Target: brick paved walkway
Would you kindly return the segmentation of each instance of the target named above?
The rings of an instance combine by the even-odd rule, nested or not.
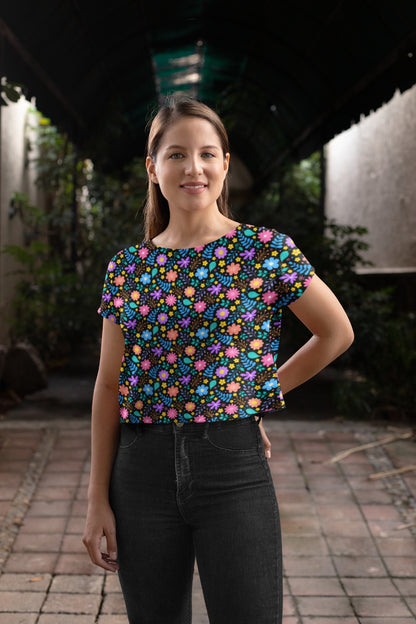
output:
[[[370,482],[368,476],[372,473],[416,462],[416,445],[409,439],[355,454],[336,464],[324,463],[337,451],[386,436],[386,426],[350,422],[340,423],[331,420],[318,422],[294,421],[271,421],[266,425],[271,437],[273,453],[271,467],[280,505],[284,540],[285,591],[284,624],[410,624],[416,617],[416,528],[397,528],[416,519],[416,472]],[[89,465],[89,424],[86,418],[67,421],[55,419],[39,422],[14,417],[12,413],[0,423],[0,624],[127,624],[117,576],[104,574],[90,563],[81,543]],[[194,595],[194,624],[208,624],[197,574]]]

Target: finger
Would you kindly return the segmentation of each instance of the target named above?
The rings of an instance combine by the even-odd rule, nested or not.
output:
[[[269,460],[271,457],[271,443],[262,425],[262,423],[260,426],[263,444],[264,448],[265,455]]]
[[[115,572],[119,570],[119,566],[118,562],[107,553],[103,552],[101,552],[101,559],[104,563],[106,567],[105,569]],[[104,567],[103,563],[100,567]]]
[[[116,534],[115,529],[113,529],[106,531],[107,552],[110,558],[114,561],[116,561],[117,557],[117,549]]]
[[[94,564],[108,571],[115,572],[119,569],[118,563],[114,560],[106,553],[101,553],[100,549],[101,539],[100,537],[98,540],[91,538],[86,537],[82,539],[87,550],[91,560]]]

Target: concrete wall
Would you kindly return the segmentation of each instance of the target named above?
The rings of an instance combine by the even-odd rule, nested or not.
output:
[[[30,110],[32,105],[22,97],[19,102],[0,107],[0,250],[6,244],[15,244],[20,245],[24,242],[22,221],[19,215],[9,216],[10,201],[15,191],[27,193],[32,204],[39,204],[43,196],[35,184],[35,174],[34,167],[28,163],[28,142],[31,137],[30,126],[36,125],[36,117]],[[17,277],[10,274],[20,267],[7,254],[0,254],[0,343],[5,344],[9,343],[9,335],[8,320],[11,314],[11,304]],[[31,152],[29,157],[33,158],[35,153]]]
[[[371,246],[366,258],[376,265],[371,272],[387,273],[416,271],[416,86],[402,94],[396,93],[391,101],[331,141],[326,147],[327,166],[326,177],[326,215],[340,223],[365,226],[369,231],[367,240]]]

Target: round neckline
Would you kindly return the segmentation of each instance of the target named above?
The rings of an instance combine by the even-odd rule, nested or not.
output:
[[[184,251],[190,251],[203,250],[205,247],[214,243],[218,243],[224,239],[230,238],[233,233],[238,231],[241,227],[245,227],[243,223],[240,223],[234,227],[234,228],[217,239],[215,239],[206,243],[192,247],[178,248],[172,248],[160,246],[154,244],[151,239],[148,239],[144,242],[149,245],[153,250],[157,250],[169,252]]]

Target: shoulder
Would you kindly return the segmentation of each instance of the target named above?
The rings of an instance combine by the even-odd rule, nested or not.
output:
[[[250,241],[258,247],[270,247],[274,249],[284,249],[285,247],[294,246],[292,238],[288,235],[279,231],[274,228],[265,226],[258,226],[247,224],[242,224],[239,229],[240,239]]]
[[[142,241],[141,243],[123,248],[116,253],[111,259],[108,265],[108,272],[111,272],[115,270],[125,269],[126,265],[135,265],[146,258],[149,253],[149,249],[146,241]]]

